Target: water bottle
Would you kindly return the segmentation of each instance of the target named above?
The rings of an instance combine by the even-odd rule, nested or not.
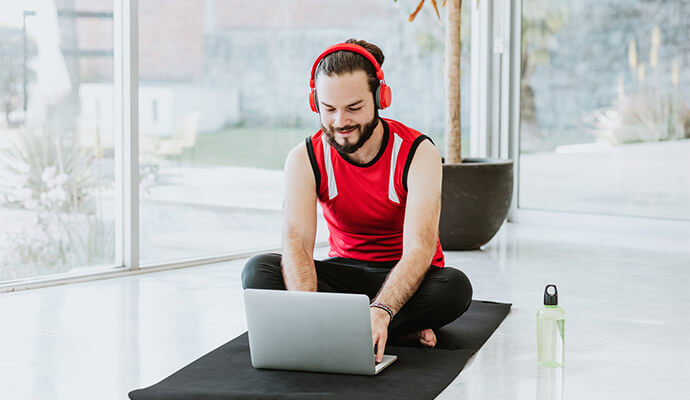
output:
[[[550,284],[545,287],[544,294],[544,307],[537,312],[537,357],[539,366],[548,367],[563,367],[564,363],[564,327],[565,313],[563,309],[558,306],[558,294],[556,285]],[[548,293],[551,288],[553,293]]]

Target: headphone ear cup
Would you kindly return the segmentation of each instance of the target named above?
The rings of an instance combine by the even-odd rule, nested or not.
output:
[[[318,113],[318,100],[317,98],[315,89],[311,89],[311,91],[309,95],[309,100],[310,106],[312,111]]]
[[[382,83],[377,88],[374,96],[375,104],[376,109],[382,109],[381,103],[380,100],[380,95]]]
[[[386,83],[381,83],[377,91],[377,105],[380,109],[384,109],[390,106],[392,99],[392,95],[390,87],[385,84]]]

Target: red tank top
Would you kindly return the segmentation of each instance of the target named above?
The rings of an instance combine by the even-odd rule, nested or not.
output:
[[[384,130],[382,146],[375,158],[365,165],[357,164],[346,159],[329,145],[321,130],[305,140],[316,183],[317,193],[329,231],[329,256],[348,258],[371,262],[387,262],[401,260],[403,247],[403,227],[407,193],[407,175],[414,154],[419,144],[428,137],[394,120],[381,118]],[[440,242],[437,238],[436,252],[431,264],[438,267],[444,267],[444,257]]]

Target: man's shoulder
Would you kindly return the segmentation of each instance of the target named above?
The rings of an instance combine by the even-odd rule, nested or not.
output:
[[[426,137],[426,135],[415,129],[408,126],[401,122],[391,119],[386,118],[382,118],[387,124],[391,133],[396,134],[405,141],[413,142],[422,136]]]
[[[316,145],[320,143],[323,136],[323,132],[320,128],[318,131],[306,137],[306,139],[302,142],[302,146],[305,143],[309,143],[309,141],[312,145]]]

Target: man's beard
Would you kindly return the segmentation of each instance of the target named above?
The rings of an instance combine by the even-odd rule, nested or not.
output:
[[[363,146],[366,141],[370,139],[378,123],[379,118],[378,116],[378,112],[376,112],[372,120],[364,125],[351,125],[339,128],[329,129],[322,124],[322,130],[326,135],[328,143],[340,153],[351,154],[355,152]],[[346,140],[350,137],[345,138],[346,142],[342,145],[338,143],[335,138],[335,132],[350,131],[348,130],[355,129],[360,132],[358,140],[354,143],[350,143]]]

